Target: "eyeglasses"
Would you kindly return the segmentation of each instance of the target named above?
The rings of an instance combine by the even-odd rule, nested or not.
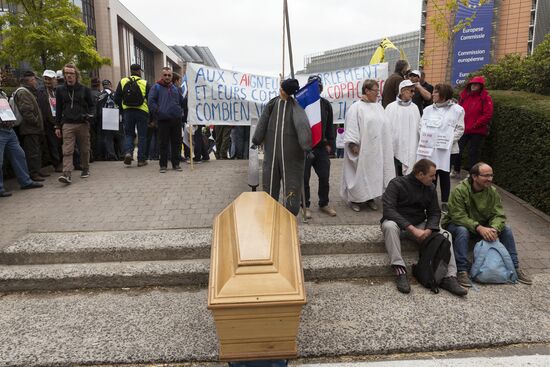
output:
[[[73,72],[64,72],[65,75],[74,75],[77,73]]]
[[[369,91],[372,91],[378,93],[379,91],[379,89],[369,89]]]
[[[494,174],[480,174],[477,176],[488,178],[493,178],[494,176]]]
[[[164,77],[172,77],[172,74],[163,74]]]

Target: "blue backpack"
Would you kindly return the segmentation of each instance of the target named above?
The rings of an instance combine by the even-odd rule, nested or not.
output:
[[[514,265],[510,255],[502,243],[498,241],[490,242],[481,239],[474,247],[474,262],[470,271],[470,277],[475,281],[479,283],[492,283],[496,284],[507,283],[516,283],[518,279]]]

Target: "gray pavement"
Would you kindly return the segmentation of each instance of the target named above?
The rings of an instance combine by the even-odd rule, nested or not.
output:
[[[436,295],[415,284],[410,295],[399,294],[392,283],[369,281],[306,283],[308,303],[303,308],[298,338],[298,353],[301,358],[380,355],[395,353],[431,352],[527,343],[550,343],[550,298],[550,274],[535,275],[533,285],[484,286],[460,299],[444,291]],[[61,366],[77,364],[167,363],[189,361],[215,361],[217,357],[217,341],[212,315],[207,309],[207,290],[173,287],[104,291],[99,290],[52,293],[17,293],[0,295],[0,366]]]
[[[3,218],[9,218],[10,226],[4,226],[0,235],[0,248],[4,248],[25,234],[35,232],[107,231],[211,227],[214,216],[233,201],[241,192],[250,190],[246,183],[248,161],[213,161],[195,166],[193,171],[189,165],[185,165],[183,172],[169,171],[163,175],[158,172],[158,162],[151,161],[149,165],[141,168],[134,166],[127,168],[120,162],[96,162],[91,164],[91,176],[87,179],[79,179],[79,171],[74,172],[73,184],[67,187],[57,182],[57,175],[53,174],[46,180],[44,188],[24,191],[18,189],[16,180],[8,180],[5,185],[10,189],[14,189],[12,197],[0,199],[0,211]],[[550,273],[550,219],[542,214],[537,215],[524,203],[503,194],[504,205],[517,240],[520,260],[525,268],[533,273]],[[313,218],[308,223],[323,225],[377,224],[381,216],[381,208],[376,213],[367,209],[357,213],[348,208],[339,195],[342,165],[342,160],[332,160],[330,203],[339,214],[335,217],[330,217],[316,210],[317,181],[314,173],[311,181]]]

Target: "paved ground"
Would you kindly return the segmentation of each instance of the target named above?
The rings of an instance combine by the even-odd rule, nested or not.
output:
[[[242,192],[250,190],[246,184],[248,161],[212,161],[198,165],[193,170],[186,164],[183,172],[169,171],[163,175],[158,172],[158,162],[152,162],[146,167],[125,168],[121,162],[96,162],[91,165],[91,176],[87,179],[79,179],[78,172],[74,173],[73,184],[67,187],[57,182],[57,175],[52,174],[46,181],[43,189],[20,191],[15,180],[8,180],[5,185],[15,193],[12,197],[0,199],[0,210],[2,218],[9,218],[9,226],[3,226],[0,236],[0,249],[24,234],[31,232],[158,229],[175,228],[210,227],[214,216]],[[550,221],[547,216],[535,214],[527,205],[514,199],[507,195],[503,195],[504,205],[515,233],[521,262],[531,273],[550,273]],[[339,188],[341,176],[341,160],[332,160],[330,204],[338,211],[338,217],[329,217],[316,210],[316,199],[312,204],[314,218],[309,222],[313,224],[377,224],[381,216],[381,211],[374,212],[367,209],[359,213],[352,212],[339,197]],[[313,198],[316,198],[317,184],[313,173],[312,185]]]

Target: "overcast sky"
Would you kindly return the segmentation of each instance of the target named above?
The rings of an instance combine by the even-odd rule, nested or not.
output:
[[[222,68],[266,75],[278,75],[282,70],[282,16],[283,0],[195,0],[191,1],[145,0],[119,0],[166,44],[208,46]],[[418,30],[420,26],[421,8],[421,0],[288,0],[295,70],[304,69],[304,56],[315,53],[412,31]],[[285,73],[289,72],[288,55]]]

